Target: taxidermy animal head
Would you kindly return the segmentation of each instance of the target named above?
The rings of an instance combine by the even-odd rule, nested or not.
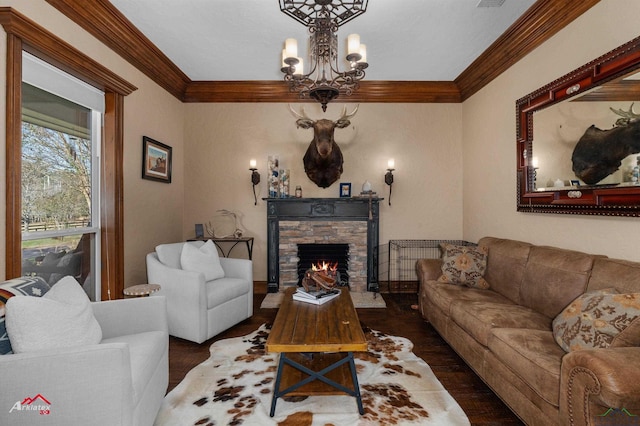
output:
[[[341,150],[334,140],[334,132],[335,128],[344,128],[350,125],[350,119],[357,113],[358,105],[351,113],[347,114],[346,106],[345,106],[340,117],[335,121],[325,119],[313,120],[307,116],[303,108],[301,106],[301,113],[296,112],[289,104],[290,111],[297,118],[296,123],[297,127],[305,129],[313,128],[314,136],[303,158],[304,170],[310,180],[320,187],[327,188],[339,179],[343,171],[343,158]]]
[[[640,152],[640,114],[633,112],[633,103],[627,111],[609,108],[616,114],[622,117],[616,121],[615,125],[612,129],[602,130],[593,125],[588,128],[575,146],[572,156],[573,172],[587,184],[595,184],[616,171],[620,166],[623,159],[629,155]]]

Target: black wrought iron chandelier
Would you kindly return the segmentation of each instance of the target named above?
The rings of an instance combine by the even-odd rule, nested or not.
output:
[[[322,110],[326,112],[327,104],[341,94],[349,96],[359,87],[359,82],[365,75],[364,71],[368,66],[366,59],[366,46],[360,43],[360,37],[356,34],[348,35],[346,59],[350,68],[346,71],[339,71],[337,32],[340,26],[365,12],[368,0],[280,0],[280,10],[308,27],[310,35],[309,54],[311,62],[309,73],[304,73],[303,61],[297,54],[297,39],[287,39],[282,54],[282,66],[281,71],[285,74],[284,79],[289,84],[291,92],[298,92],[301,98],[311,98],[322,104]]]

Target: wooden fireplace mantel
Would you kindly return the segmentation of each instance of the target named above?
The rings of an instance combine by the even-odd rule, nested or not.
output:
[[[367,291],[379,292],[378,275],[379,216],[379,203],[383,198],[355,197],[353,198],[263,198],[267,203],[267,249],[268,259],[267,263],[268,275],[268,292],[278,292],[280,284],[279,262],[280,230],[280,221],[367,221]]]

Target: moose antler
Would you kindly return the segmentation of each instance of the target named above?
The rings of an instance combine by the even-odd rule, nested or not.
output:
[[[342,113],[340,118],[336,120],[336,127],[340,128],[344,128],[350,125],[350,118],[354,117],[358,110],[359,106],[358,104],[351,113],[347,114],[347,111],[346,104],[343,108]]]
[[[296,112],[290,104],[288,103],[289,109],[293,116],[297,119],[296,122],[297,127],[301,127],[305,129],[312,127],[314,122],[306,113],[304,107],[300,107],[301,113]]]
[[[634,103],[632,103],[628,111],[625,111],[621,109],[615,109],[610,107],[610,110],[617,115],[621,116],[623,118],[618,119],[615,124],[617,126],[625,126],[634,121],[640,119],[640,114],[635,113],[633,110]]]

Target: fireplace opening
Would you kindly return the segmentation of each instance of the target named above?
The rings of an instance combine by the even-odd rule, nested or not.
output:
[[[312,268],[313,265],[321,265],[324,263],[332,266],[337,264],[338,280],[337,286],[349,286],[348,270],[349,258],[349,244],[298,244],[298,263],[297,267],[298,285],[299,287],[306,271]]]

